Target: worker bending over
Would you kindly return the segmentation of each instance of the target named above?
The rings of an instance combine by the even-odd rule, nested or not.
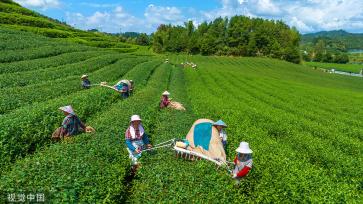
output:
[[[121,93],[121,97],[124,99],[125,99],[129,97],[129,88],[130,88],[127,83],[123,80],[119,82],[114,86],[117,91]]]
[[[63,137],[67,138],[68,137],[74,136],[85,132],[89,133],[90,132],[94,132],[93,128],[84,124],[75,113],[70,105],[62,107],[58,108],[64,113],[65,117],[60,128],[59,128],[53,133],[52,138],[53,139],[58,140],[63,138]]]

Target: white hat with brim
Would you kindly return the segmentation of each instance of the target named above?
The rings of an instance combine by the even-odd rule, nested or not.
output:
[[[141,119],[139,115],[132,115],[131,118],[131,122],[136,121],[141,121]]]
[[[162,95],[167,95],[167,96],[171,94],[167,91],[164,91]]]
[[[83,75],[82,74],[81,79],[86,78],[89,76],[87,75]]]
[[[60,107],[59,110],[61,110],[70,114],[75,115],[73,108],[69,105],[68,106]]]
[[[241,142],[239,146],[236,150],[236,152],[244,154],[249,154],[253,153],[253,152],[250,148],[248,143],[246,142]]]

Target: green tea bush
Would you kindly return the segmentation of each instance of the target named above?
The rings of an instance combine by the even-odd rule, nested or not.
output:
[[[22,157],[29,153],[33,152],[38,148],[50,142],[50,137],[55,128],[60,125],[63,116],[59,112],[58,108],[67,104],[70,104],[75,107],[76,112],[80,117],[84,121],[88,122],[87,118],[98,111],[102,110],[117,100],[119,100],[118,94],[113,94],[113,91],[108,89],[95,88],[66,96],[59,97],[55,99],[33,105],[29,107],[27,106],[20,108],[11,113],[3,115],[0,124],[1,129],[0,133],[2,162],[7,163],[13,161],[18,157]],[[143,84],[144,84],[150,74],[150,71],[161,62],[157,61],[151,61],[136,66],[123,77],[131,78],[135,77],[135,84],[139,83],[138,87]],[[148,70],[140,72],[145,66]],[[122,68],[119,73],[123,73]],[[17,138],[13,136],[17,134]],[[117,80],[112,83],[115,83],[119,80]]]
[[[170,70],[163,65],[154,70],[152,66],[145,64],[134,71],[127,74],[127,78],[134,78],[137,84],[142,83],[147,80],[147,86],[145,87],[141,84],[141,90],[127,100],[118,102],[109,108],[101,112],[89,122],[98,130],[95,134],[89,135],[80,135],[69,141],[59,144],[52,145],[44,150],[40,151],[32,157],[28,157],[16,163],[12,169],[3,175],[0,184],[0,188],[8,191],[17,190],[33,190],[49,192],[52,202],[96,202],[119,203],[125,201],[126,197],[127,187],[124,182],[125,177],[128,175],[129,161],[123,141],[123,137],[120,138],[120,133],[122,134],[128,126],[130,115],[137,113],[141,115],[145,119],[146,127],[148,124],[147,115],[152,114],[156,111],[155,106],[157,103],[159,94],[166,86]],[[22,174],[22,179],[18,179],[15,184],[12,180]],[[148,81],[147,72],[153,74]],[[23,166],[27,166],[24,173]],[[21,189],[16,186],[22,186]]]
[[[90,49],[89,47],[76,45],[77,46],[71,45],[62,45],[57,47],[53,46],[46,46],[40,47],[24,50],[12,50],[2,51],[0,54],[0,63],[9,62],[19,61],[33,59],[40,58],[44,58],[58,55],[63,53],[72,52],[82,51],[86,51]]]
[[[4,89],[0,89],[0,94],[5,97],[0,98],[0,115],[8,112],[19,107],[35,103],[36,102],[44,101],[65,95],[66,95],[82,90],[80,76],[77,75],[68,77],[45,82],[27,86],[23,87],[17,87]],[[113,64],[102,67],[94,72],[88,73],[90,78],[94,84],[99,83],[106,80],[111,82],[121,78],[126,72],[134,66],[147,60],[143,58],[128,57],[126,56]]]
[[[90,58],[107,54],[111,54],[110,52],[94,51],[84,51],[80,52],[76,52],[66,53],[46,58],[35,59],[31,60],[21,61],[9,63],[1,63],[0,66],[0,74],[26,71],[37,70],[51,67],[55,67],[75,63],[86,60]]]
[[[30,16],[26,16],[14,13],[0,13],[0,24],[4,24],[19,25],[29,26],[45,28],[55,28],[56,26],[57,25],[49,21],[36,17]]]
[[[84,61],[75,63],[68,65],[64,65],[57,67],[52,67],[44,69],[31,71],[27,71],[18,73],[14,73],[4,74],[0,75],[0,87],[2,88],[6,87],[25,86],[32,84],[43,83],[46,81],[54,80],[65,77],[78,75],[80,76],[85,73],[89,73],[90,72],[95,71],[104,66],[111,64],[115,62],[122,57],[122,54],[114,53],[110,53],[112,54],[103,55],[88,59]]]

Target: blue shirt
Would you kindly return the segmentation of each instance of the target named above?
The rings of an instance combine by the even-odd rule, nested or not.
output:
[[[82,87],[87,89],[90,88],[91,82],[87,79],[83,80],[82,81]]]
[[[83,131],[85,128],[85,126],[76,115],[68,114],[64,119],[62,123],[62,127],[66,135],[76,135]]]

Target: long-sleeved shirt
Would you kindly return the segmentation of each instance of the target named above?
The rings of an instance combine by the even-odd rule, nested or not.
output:
[[[68,114],[64,119],[62,123],[62,134],[65,136],[70,136],[79,134],[79,133],[84,131],[86,127],[77,116],[72,114]]]
[[[249,155],[243,160],[245,161],[241,161],[237,155],[234,160],[235,168],[233,172],[233,177],[236,178],[240,178],[246,176],[248,173],[252,168],[253,160],[252,162],[252,157]],[[239,162],[237,165],[237,161],[239,161]]]
[[[82,81],[82,87],[87,89],[90,88],[91,84],[91,82],[87,79],[83,80]]]

